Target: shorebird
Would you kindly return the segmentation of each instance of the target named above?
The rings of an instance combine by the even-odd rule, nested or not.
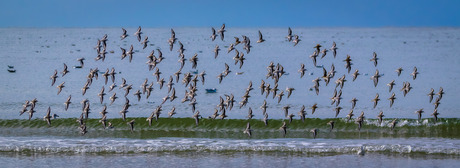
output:
[[[371,78],[373,80],[375,88],[377,86],[379,78],[382,76],[380,75],[379,74],[378,68],[375,73]]]
[[[154,116],[156,122],[157,120],[157,123],[162,110],[162,105],[157,106],[156,108],[152,113],[153,117]]]
[[[169,99],[171,103],[173,101],[177,98],[175,88],[172,88],[172,92],[170,97],[169,95]]]
[[[262,33],[259,31],[261,30],[258,31],[259,35],[259,41],[258,39],[257,43],[261,43],[265,41],[265,39],[263,39]]]
[[[293,38],[292,33],[292,31],[290,27],[288,27],[288,35],[286,37],[289,42],[293,41],[292,40],[292,36]]]
[[[178,52],[180,53],[179,56],[181,57],[185,56],[183,54],[185,50],[184,47],[184,45],[180,42],[182,41],[178,41],[179,45],[179,46]]]
[[[282,99],[282,98],[284,95],[284,91],[282,91],[275,96],[278,97],[278,105]]]
[[[429,99],[430,104],[431,103],[433,99],[434,94],[434,90],[432,87],[431,90],[429,94],[428,93]]]
[[[148,118],[145,120],[148,121],[149,127],[152,125],[153,119],[155,115],[155,112],[152,112]]]
[[[251,137],[252,133],[251,127],[249,122],[248,121],[246,129],[243,131],[244,134],[248,134],[249,137]]]
[[[149,41],[148,40],[148,36],[145,36],[145,40],[144,38],[143,42],[140,43],[143,44],[143,48],[144,50],[147,46]]]
[[[101,116],[105,116],[108,112],[107,111],[107,107],[108,106],[104,105],[102,111],[98,113],[102,114],[101,115]]]
[[[137,30],[134,34],[137,38],[140,43],[141,40],[141,34],[142,34],[141,30],[141,26],[139,26]]]
[[[354,115],[353,113],[353,109],[352,108],[346,117],[347,118],[347,122],[349,122],[349,120],[351,120]]]
[[[33,107],[28,110],[30,111],[26,111],[29,113],[29,121],[32,119],[33,115],[36,111],[34,110],[34,106],[31,106]]]
[[[151,93],[153,90],[153,80],[148,87],[146,89],[146,94],[147,92],[146,99],[148,99],[150,97]]]
[[[177,38],[175,36],[175,32],[172,28],[171,30],[171,37],[172,38],[168,39],[168,43],[170,47],[170,51],[172,51],[174,43],[176,42]]]
[[[336,58],[336,54],[337,54],[336,50],[338,49],[336,46],[336,44],[337,43],[333,42],[332,47],[330,49],[333,53],[334,58]]]
[[[436,99],[434,103],[435,107],[435,108],[436,110],[441,103],[440,102],[440,97],[439,97],[437,98]]]
[[[265,112],[264,117],[262,120],[264,123],[266,127],[268,124],[268,114],[266,113]]]
[[[136,90],[138,91],[132,94],[137,97],[138,101],[139,102],[141,98],[141,91],[140,90]]]
[[[342,108],[343,107],[337,107],[334,109],[336,113],[335,118],[336,116],[336,119],[339,114]]]
[[[348,54],[347,57],[345,60],[342,61],[346,62],[345,68],[346,67],[348,71],[348,73],[350,73],[351,69],[351,65],[352,65],[351,61],[353,60],[351,58]]]
[[[233,44],[235,45],[233,46],[236,46],[241,43],[242,43],[239,39],[238,37],[234,37],[235,41]],[[243,35],[243,37],[244,37],[244,36]],[[246,44],[246,41],[245,42]]]
[[[193,117],[195,120],[196,125],[198,126],[199,122],[199,118],[202,116],[198,114],[201,112],[197,111],[193,116]]]
[[[65,82],[62,82],[61,84],[57,86],[58,90],[57,95],[59,95],[59,94],[65,86],[64,87]]]
[[[182,73],[181,74],[181,69],[178,70],[178,71],[174,73],[174,75],[176,78],[176,83],[178,83],[180,76]]]
[[[190,103],[189,104],[192,108],[192,112],[195,112],[196,106],[196,104],[198,104],[196,101],[196,99],[192,99]]]
[[[223,120],[227,117],[228,117],[226,114],[226,110],[225,109],[226,108],[222,109],[222,113],[217,117],[220,117],[222,121]]]
[[[305,111],[305,107],[303,104],[299,112],[298,113],[299,116],[303,123],[304,121],[305,123],[305,115],[306,115]]]
[[[330,121],[326,124],[331,126],[330,132],[331,131],[332,131],[334,127],[335,122],[331,120],[332,121]]]
[[[248,112],[248,116],[247,117],[248,119],[252,119],[254,117],[253,112],[251,107],[249,107]]]
[[[357,68],[353,74],[352,73],[353,79],[354,82],[356,79],[360,74],[358,69]]]
[[[317,133],[318,133],[318,129],[314,128],[315,129],[311,129],[310,131],[312,134],[314,139],[316,139]]]
[[[261,85],[259,87],[261,90],[261,95],[263,95],[265,91],[265,86],[266,88],[265,83],[265,81],[263,80],[261,80]]]
[[[342,89],[344,85],[344,83],[348,80],[345,79],[345,75],[344,75],[335,81],[336,85],[336,89],[339,85],[341,88]]]
[[[390,101],[390,108],[391,108],[393,104],[395,99],[396,99],[395,94],[394,92],[393,92],[391,97],[387,99]]]
[[[129,62],[131,62],[133,58],[133,54],[135,53],[133,50],[133,46],[132,44],[130,48],[126,53],[127,56],[128,54],[129,58]]]
[[[315,50],[312,55],[308,56],[312,59],[314,66],[317,66],[317,62],[316,59],[318,56],[318,54]]]
[[[224,38],[224,33],[226,30],[225,29],[225,25],[224,23],[218,31],[220,34],[221,39],[223,42]]]
[[[396,118],[391,122],[391,130],[394,130],[395,127],[398,122]]]
[[[327,49],[323,49],[320,53],[322,54],[321,59],[325,57],[328,51]]]
[[[357,153],[357,155],[364,156],[366,152],[365,147],[363,146],[361,146]]]
[[[121,40],[123,40],[127,37],[128,37],[127,31],[123,28],[122,29],[123,32],[121,36],[120,35]]]
[[[296,89],[287,87],[286,90],[286,92],[288,92],[287,98],[289,98],[291,96],[292,92],[293,91]]]
[[[84,114],[82,113],[78,119],[77,118],[76,122],[79,123],[80,126],[84,124]]]
[[[123,110],[119,112],[122,117],[123,121],[125,121],[126,117],[126,113],[129,112],[125,109],[123,109]]]
[[[131,133],[132,132],[133,134],[134,130],[135,119],[132,120],[126,123],[130,126]]]
[[[435,124],[437,122],[439,113],[438,114],[437,109],[434,109],[434,111],[431,115],[434,117],[435,121]]]
[[[417,114],[419,122],[421,119],[423,111],[424,112],[423,108],[418,110],[415,112]]]
[[[391,92],[393,88],[393,87],[395,84],[395,80],[392,80],[391,82],[386,85],[389,86],[389,92]]]
[[[218,45],[216,45],[216,47],[214,48],[215,58],[214,56],[215,60],[218,56],[220,50]]]
[[[175,109],[176,109],[174,105],[171,110],[171,111],[168,112],[168,113],[169,118],[173,118],[171,117],[176,114]]]
[[[229,66],[226,62],[225,64],[225,69],[222,74],[224,75],[225,78],[230,72],[231,72],[229,68]]]
[[[317,108],[318,108],[317,103],[316,103],[314,104],[313,104],[311,108],[312,110],[312,116],[314,114]]]
[[[20,112],[20,117],[23,113],[27,112],[27,108],[30,106],[31,106],[29,101],[27,100],[26,100],[24,105],[23,103],[23,107],[21,111]]]
[[[377,93],[375,97],[372,101],[374,102],[374,104],[373,108],[375,109],[376,105],[377,107],[378,102],[380,99],[379,98],[379,94]]]
[[[80,64],[81,68],[85,67],[84,66],[84,62],[85,58],[83,57],[79,58],[76,60],[81,63]]]
[[[106,49],[106,43],[108,39],[108,35],[106,33],[100,40],[104,49]]]
[[[160,49],[156,49],[158,53],[158,59],[157,57],[158,62],[160,62],[164,59],[165,59],[163,56],[163,54]]]
[[[319,44],[316,44],[316,46],[312,47],[316,49],[315,51],[318,53],[320,53],[320,48],[323,47]]]
[[[283,125],[278,129],[283,130],[283,137],[285,137],[287,132],[287,125],[285,121],[283,121]]]
[[[192,69],[196,69],[198,58],[197,59],[197,55],[195,52],[195,55],[191,58],[189,60],[192,64]]]
[[[212,26],[212,35],[210,37],[212,40],[213,42],[217,36],[216,31]]]
[[[264,115],[266,114],[266,110],[268,106],[267,107],[267,103],[265,99],[262,106],[260,106],[260,110],[261,108]]]
[[[411,76],[413,76],[413,79],[414,81],[419,73],[417,71],[417,67],[414,67],[413,72],[412,71]]]
[[[378,63],[377,60],[378,60],[376,52],[373,52],[373,58],[369,60],[372,62],[373,62],[375,67],[376,67]]]
[[[51,113],[50,115],[51,111],[50,107],[49,106],[46,114],[43,118],[47,123],[49,127],[50,125],[51,127]]]
[[[444,93],[443,89],[441,86],[437,94],[436,92],[436,95],[438,95],[438,98],[441,99]]]
[[[69,72],[68,69],[67,65],[64,63],[64,68],[62,72],[60,73],[62,73],[62,77],[63,77]]]
[[[55,84],[56,80],[58,77],[57,73],[59,72],[56,70],[55,69],[54,73],[50,78],[52,81],[51,87],[52,86]]]
[[[106,71],[103,75],[103,76],[105,80],[105,85],[107,85],[108,79],[108,78],[110,75],[108,67]]]
[[[69,96],[64,104],[65,106],[65,111],[67,111],[69,106],[71,103],[71,95],[69,95]]]
[[[294,44],[295,47],[301,40],[300,40],[298,35],[294,35],[294,39],[292,41]]]
[[[84,123],[80,125],[79,130],[80,128],[80,133],[81,135],[85,135],[87,132],[87,128],[85,123]]]
[[[400,67],[394,71],[398,72],[397,73],[399,77],[400,75],[401,74],[403,70],[402,67]]]
[[[383,120],[383,116],[384,117],[383,111],[380,111],[377,117],[378,119],[379,124],[380,126]]]
[[[129,85],[124,88],[125,90],[126,91],[124,96],[127,97],[127,96],[132,88],[132,84],[130,85]]]
[[[112,105],[114,101],[119,97],[116,96],[116,92],[114,92],[112,96],[110,98],[111,102],[110,105]]]
[[[362,114],[354,121],[358,124],[358,130],[359,132],[362,127],[364,120],[364,112],[360,113]]]
[[[107,123],[107,116],[105,115],[103,115],[99,121],[101,123],[102,123],[103,128],[106,129],[107,125],[106,121]]]
[[[214,109],[214,113],[210,116],[208,118],[213,120],[217,118],[219,116],[218,111],[217,109]]]
[[[305,70],[305,66],[302,62],[300,69],[297,71],[301,74],[300,78],[301,78],[306,74],[304,73],[308,70],[306,68]]]
[[[100,103],[102,104],[104,99],[104,96],[107,94],[105,93],[104,92],[105,89],[103,85],[102,88],[98,95],[100,99]]]
[[[350,101],[352,104],[351,109],[354,109],[355,106],[357,101],[359,100],[355,98],[351,98],[353,99]]]
[[[87,103],[86,104],[84,107],[83,112],[85,115],[85,119],[88,119],[89,117],[89,113],[91,113],[90,110],[90,105],[91,104]]]
[[[283,107],[283,112],[284,110],[285,117],[288,117],[288,111],[291,107],[288,105],[287,105]]]

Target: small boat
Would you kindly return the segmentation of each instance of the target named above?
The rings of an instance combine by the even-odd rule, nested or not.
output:
[[[236,75],[241,75],[245,72],[236,72]]]
[[[9,71],[7,72],[14,73],[17,71],[15,69],[6,69]]]
[[[82,68],[82,66],[73,66],[74,69],[78,69]]]
[[[13,69],[14,67],[15,66],[8,65],[8,68]]]
[[[217,89],[215,88],[211,88],[213,89],[205,89],[206,91],[206,93],[216,93],[217,91]]]

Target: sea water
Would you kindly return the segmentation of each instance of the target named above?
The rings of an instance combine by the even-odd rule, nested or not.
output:
[[[189,165],[193,167],[210,166],[252,167],[268,163],[272,166],[325,166],[339,164],[350,166],[366,167],[370,165],[383,166],[444,166],[458,166],[459,146],[459,113],[455,107],[458,90],[455,84],[459,82],[459,49],[456,44],[460,41],[460,34],[458,28],[293,28],[293,34],[299,34],[301,41],[296,46],[286,40],[287,28],[227,28],[223,42],[219,37],[214,41],[210,40],[211,28],[174,28],[177,40],[184,44],[186,60],[195,54],[199,55],[197,69],[193,69],[188,59],[181,73],[206,71],[206,82],[197,82],[196,108],[203,118],[200,125],[194,126],[193,113],[189,104],[180,102],[187,88],[181,82],[173,84],[178,98],[164,103],[160,120],[150,127],[145,120],[168,93],[166,83],[171,75],[179,70],[178,41],[170,52],[167,41],[170,37],[170,28],[143,28],[142,38],[149,36],[148,46],[144,50],[133,34],[137,28],[127,28],[129,37],[120,41],[121,28],[93,28],[25,29],[6,28],[0,29],[0,59],[0,66],[6,69],[0,72],[0,109],[2,163],[19,166],[32,164],[57,166],[72,165],[79,167],[102,165],[117,166],[125,165],[146,166],[153,164],[160,167]],[[97,68],[102,72],[113,67],[117,72],[115,82],[119,86],[123,77],[133,88],[127,97],[132,105],[127,114],[128,119],[136,119],[135,129],[132,134],[126,122],[121,120],[119,114],[125,102],[125,90],[117,88],[109,92],[108,86],[112,84],[111,78],[106,86],[101,73],[83,96],[81,91],[90,68]],[[267,67],[271,62],[282,65],[287,73],[281,77],[278,83],[280,91],[288,87],[296,88],[290,97],[284,96],[280,104],[277,97],[261,95],[259,87],[262,80],[274,87],[274,80],[266,77]],[[219,98],[231,94],[235,96],[235,107],[227,112],[229,120],[214,120],[204,119],[211,115],[219,103]],[[165,59],[157,65],[166,82],[164,88],[160,88],[146,63],[150,51],[160,49]],[[235,51],[227,52],[228,46],[235,41],[234,37],[242,38],[243,34],[251,39],[252,50],[248,53],[238,44],[236,50],[244,53],[246,59],[241,69],[234,62]],[[87,135],[80,136],[75,118],[80,117],[82,106],[79,102],[87,98],[91,105]],[[316,68],[309,57],[317,44],[329,49],[333,41],[337,44],[337,58],[329,51],[324,59],[318,58]],[[323,66],[328,72],[333,63],[337,72],[328,86],[321,80],[319,96],[311,88],[314,84],[312,80],[323,75]],[[434,100],[430,103],[427,95],[432,87],[437,93],[441,86],[445,92],[438,108],[440,120],[436,123],[430,114],[434,111]],[[350,110],[352,97],[359,99],[354,110],[355,117],[364,112],[367,121],[359,132],[355,123],[344,119]],[[101,39],[106,33],[108,37],[106,60],[95,61],[97,39]],[[149,100],[143,94],[140,101],[132,94],[138,90],[145,79],[155,84]],[[30,122],[26,113],[19,117],[19,113],[25,101],[37,98],[36,112]],[[288,134],[284,137],[278,128],[286,121],[282,107],[291,106],[289,112],[295,114],[294,121],[288,127]],[[335,89],[342,90],[341,112],[335,120],[335,105],[331,105],[331,98]],[[115,124],[113,129],[103,129],[98,121],[103,105],[107,105],[107,119]],[[65,62],[71,71],[63,78],[60,73],[55,85],[51,86],[50,77],[55,70],[62,71]],[[42,119],[48,107],[60,118],[52,120],[52,126],[48,127]],[[239,104],[250,81],[253,85],[248,104],[240,109]],[[131,64],[127,59],[121,60],[121,47],[128,50],[132,44],[135,52]],[[269,125],[263,126],[261,106],[265,99],[268,105]],[[230,66],[231,73],[219,84],[217,76],[225,70],[225,63]],[[307,120],[301,123],[297,114],[302,106],[306,106]],[[336,88],[334,82],[344,74],[347,78],[343,89]],[[243,132],[248,121],[253,127],[253,138],[248,138]],[[412,89],[405,97],[400,90],[404,82],[410,82]],[[370,78],[378,70],[382,76],[376,88]],[[348,54],[352,60],[352,71],[348,74],[344,60]],[[106,94],[103,104],[99,102],[98,93],[104,85]],[[298,71],[301,63],[306,65],[306,75],[301,79]],[[249,106],[254,110],[254,119],[245,121]],[[74,69],[79,63],[77,59],[82,57],[86,59],[83,69]],[[69,95],[73,97],[68,111],[64,110],[64,103]],[[374,110],[372,100],[378,92],[381,100]],[[395,104],[390,108],[388,99],[394,91],[396,96]],[[379,59],[376,68],[370,60],[375,51]],[[423,108],[425,112],[419,122],[414,112]],[[119,98],[111,106],[109,98],[115,91]],[[380,111],[384,112],[385,120],[379,124],[376,118]],[[215,60],[213,49],[217,44],[222,49]],[[169,119],[166,114],[174,106],[177,114]],[[397,85],[389,93],[387,83],[394,80]],[[58,95],[56,86],[65,81],[64,90]],[[257,44],[259,30],[263,33],[265,42]],[[351,75],[357,68],[361,74],[354,82]],[[410,75],[415,66],[420,74],[414,79]],[[316,102],[319,107],[313,115],[309,108]],[[314,128],[320,130],[315,140],[310,132]],[[333,131],[326,123],[333,119],[336,123]],[[391,120],[398,119],[395,129],[391,131]],[[205,93],[207,88],[216,88],[218,93]],[[367,152],[363,157],[355,154],[362,148]],[[8,65],[14,66],[16,73],[6,71]],[[400,77],[394,71],[400,67],[404,69]]]

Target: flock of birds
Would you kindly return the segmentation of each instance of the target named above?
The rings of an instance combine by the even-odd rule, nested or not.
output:
[[[146,120],[151,126],[153,120],[157,121],[163,109],[162,104],[173,101],[177,98],[174,86],[178,83],[182,76],[182,84],[187,88],[181,103],[189,102],[197,126],[202,117],[199,111],[195,109],[197,102],[196,98],[198,81],[205,83],[206,72],[196,73],[187,72],[183,74],[182,70],[186,62],[184,45],[178,39],[173,29],[171,29],[171,36],[168,41],[170,51],[178,44],[179,62],[179,70],[170,76],[167,84],[157,65],[161,63],[164,58],[160,49],[153,50],[148,56],[147,66],[150,71],[154,71],[153,75],[161,90],[165,83],[169,92]],[[261,95],[265,95],[266,99],[271,93],[274,100],[277,96],[279,104],[285,95],[288,99],[296,88],[288,88],[284,90],[278,89],[278,81],[287,73],[282,65],[271,62],[267,68],[266,80],[273,80],[273,86],[262,79],[259,87]],[[103,104],[107,94],[117,87],[125,90],[125,103],[119,113],[124,121],[131,105],[128,96],[133,88],[123,77],[121,84],[117,85],[115,81],[117,74],[114,68],[108,69],[102,74],[104,85],[98,94],[101,104]],[[235,37],[235,42],[229,45],[226,53],[235,52],[233,59],[235,64],[239,64],[239,69],[244,65],[245,55],[250,53],[252,47],[250,38],[242,34],[242,39]],[[209,118],[214,119],[219,118],[224,120],[227,116],[227,111],[231,111],[236,101],[233,94],[220,96],[220,102],[214,112]],[[336,118],[341,111],[342,89],[347,81],[345,73],[335,81],[336,86],[330,103],[335,106]],[[318,96],[320,89],[320,82],[327,86],[336,74],[334,63],[329,71],[322,67],[323,74],[312,81],[315,85],[311,88]],[[318,44],[314,48],[313,54],[309,56],[316,67],[317,57],[323,58],[331,52],[335,60],[337,53],[337,47],[334,41],[332,47],[328,49]],[[87,131],[85,122],[88,118],[90,111],[90,103],[88,99],[81,100],[82,112],[78,120],[80,133],[84,135]],[[153,91],[154,81],[149,83],[147,77],[139,89],[133,93],[138,101],[144,96],[147,100]],[[104,61],[106,57],[108,36],[107,34],[98,40],[95,49],[97,51],[95,61]],[[100,70],[96,67],[90,69],[84,85],[81,90],[84,96],[93,82],[99,79]],[[436,94],[433,88],[428,94],[430,104],[437,94],[434,104],[434,111],[432,115],[437,122],[437,109],[444,93],[442,86]],[[34,116],[37,99],[27,100],[20,111],[20,115],[27,112],[30,120]],[[284,121],[280,128],[285,136],[289,125],[292,121],[295,115],[289,111],[291,107],[288,105],[283,107],[283,111],[288,122]],[[107,118],[107,105],[104,104],[99,121],[105,129],[115,127]],[[251,80],[239,104],[239,108],[245,107],[249,101],[250,93],[254,89]],[[65,63],[60,77],[58,70],[54,70],[51,80],[51,86],[54,86],[58,78],[64,78],[69,72],[68,67]],[[142,30],[140,26],[134,34],[144,50],[149,44],[148,36],[144,36],[142,41]],[[131,62],[135,53],[134,47],[132,44],[128,50],[120,47],[122,60],[126,58]],[[218,36],[224,42],[225,24],[217,31],[213,27],[210,38],[213,42]],[[287,41],[292,42],[295,47],[301,40],[298,35],[293,34],[291,28],[288,28]],[[224,71],[217,76],[220,84],[231,71],[229,66],[226,62]],[[262,121],[268,125],[267,101],[265,100],[260,108],[264,117]],[[388,100],[392,106],[396,98],[393,89],[395,82],[394,80],[387,84],[392,95]],[[405,97],[412,89],[410,82],[403,82],[401,90]],[[358,100],[354,97],[351,101],[351,110],[346,117],[347,121],[352,120],[354,108]],[[351,56],[347,55],[345,61],[345,67],[349,75],[353,65]],[[51,116],[51,106],[43,118],[51,126],[51,119],[59,117],[55,114]],[[363,124],[365,116],[363,112],[354,120],[360,130]],[[193,69],[197,68],[198,55],[196,54],[188,59]],[[371,79],[376,87],[381,76],[377,68]],[[303,105],[297,114],[304,123],[307,108]],[[69,105],[73,102],[71,94],[64,103],[64,110],[68,111]],[[379,59],[375,51],[370,61],[377,67]],[[251,137],[252,131],[249,121],[243,133]],[[301,79],[305,75],[306,69],[302,63],[298,71]],[[119,98],[114,91],[109,98],[111,105]],[[57,95],[65,88],[65,81],[57,85]],[[354,82],[361,73],[356,69],[351,75]],[[215,58],[219,57],[220,51],[219,44],[214,47]],[[415,81],[419,72],[415,66],[411,74]],[[137,121],[132,120],[127,122],[132,132]],[[375,109],[380,100],[378,92],[373,100]],[[126,30],[122,28],[121,41],[129,36]],[[249,106],[247,119],[254,118],[253,110]],[[174,105],[168,114],[169,118],[176,114],[176,109]],[[420,120],[425,110],[421,109],[415,112]],[[259,38],[256,43],[261,43],[265,41],[261,32],[259,31]],[[384,115],[382,110],[377,117],[381,125]],[[80,68],[84,67],[85,58],[79,58]],[[310,108],[313,115],[318,106],[314,103]],[[394,119],[391,123],[391,130],[397,125],[398,120]],[[315,138],[318,133],[318,129],[314,128],[310,130]],[[334,129],[334,120],[324,124],[330,125],[330,130]],[[239,52],[237,47],[240,43],[246,52]],[[399,77],[403,71],[401,67],[395,70]],[[108,86],[108,91],[104,88],[111,82],[112,84]]]

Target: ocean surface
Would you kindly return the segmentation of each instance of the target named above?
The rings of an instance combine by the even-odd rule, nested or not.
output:
[[[460,163],[460,111],[455,107],[460,91],[456,84],[460,82],[459,52],[460,28],[292,28],[293,34],[298,34],[301,41],[296,45],[286,40],[287,28],[234,28],[227,26],[224,41],[218,36],[215,41],[211,41],[211,28],[174,28],[177,40],[171,52],[168,43],[171,33],[170,28],[142,28],[141,41],[147,36],[149,41],[145,50],[134,34],[137,28],[126,28],[129,36],[121,41],[122,28],[0,28],[0,67],[4,68],[0,73],[0,163],[8,167],[40,166],[71,167],[139,166],[170,167],[256,167],[264,165],[270,167],[329,167],[339,164],[348,167],[458,167]],[[202,117],[197,126],[193,117],[191,102],[180,103],[188,87],[181,82],[184,73],[199,74],[204,71],[206,75],[204,84],[198,76],[196,96],[196,109]],[[283,90],[285,95],[278,104],[278,97],[262,95],[259,87],[262,80],[273,88],[275,80],[266,77],[267,69],[271,62],[282,65],[286,73],[278,81],[278,93]],[[235,38],[243,39],[242,34],[251,40],[251,49],[248,54],[241,43],[234,47],[247,58],[242,67],[234,62],[235,50],[227,53],[228,48]],[[234,108],[226,110],[227,119],[209,119],[222,98],[232,94],[235,98]],[[156,65],[165,81],[162,89],[146,63],[151,52],[157,57],[160,49],[165,59]],[[82,113],[82,102],[85,98],[89,100],[91,112],[86,120],[87,134],[81,135],[76,121]],[[318,44],[327,49],[331,48],[333,42],[337,44],[337,55],[335,59],[330,51],[323,59],[319,53],[316,67],[310,57]],[[315,92],[313,79],[323,77],[323,67],[329,72],[333,64],[336,72],[328,85],[321,79],[318,96]],[[148,100],[143,93],[139,102],[134,94],[146,79],[154,83],[152,93]],[[96,42],[107,34],[106,60],[96,60]],[[432,87],[436,94],[442,86],[444,93],[437,109],[438,121],[431,115],[435,109],[434,101],[440,96],[435,94],[432,103],[427,95]],[[186,62],[178,83],[173,74],[180,69],[179,56],[179,40],[183,45]],[[19,115],[24,102],[38,99],[33,116],[29,122],[29,113]],[[81,89],[85,85],[90,69],[99,68],[99,78],[94,80],[84,96]],[[164,96],[169,96],[167,83],[172,75],[177,98],[162,104]],[[109,92],[109,86],[114,83],[120,87],[123,77],[133,89],[124,99],[125,90],[118,87]],[[100,121],[103,105],[107,106],[107,121],[113,123],[113,128],[104,129]],[[160,104],[163,110],[158,120],[149,125],[146,119]],[[127,58],[121,59],[121,47],[128,50],[132,44],[134,52],[132,62]],[[247,105],[239,107],[250,81],[253,85]],[[48,108],[60,117],[51,120],[51,127],[43,120]],[[116,73],[114,82],[110,78],[106,85],[102,73],[113,68]],[[127,99],[130,103],[126,121],[122,121],[120,113]],[[335,90],[342,92],[340,105],[330,104]],[[268,125],[264,125],[261,107],[265,99],[267,103]],[[358,98],[351,121],[345,118],[351,109],[351,98]],[[291,124],[285,116],[283,108],[286,104],[290,106],[289,113],[295,115]],[[354,121],[363,111],[365,118],[361,130]],[[218,75],[225,71],[225,64],[229,65],[230,73],[219,83]],[[404,82],[410,82],[411,90],[405,97],[401,90]],[[344,61],[348,54],[352,60],[351,71],[347,71]],[[381,76],[376,87],[371,79],[377,69]],[[343,88],[337,87],[335,81],[344,75],[346,80]],[[303,105],[307,114],[305,121],[300,120],[298,113]],[[59,73],[56,82],[52,87],[50,78],[56,69]],[[307,70],[302,79],[298,71],[302,62]],[[251,124],[252,136],[243,133],[248,122]],[[198,59],[196,70],[189,60],[196,54]],[[101,104],[98,95],[103,86],[106,94]],[[396,99],[391,108],[388,99],[394,91]],[[374,51],[379,59],[376,67],[371,61]],[[259,29],[266,41],[257,44]],[[177,113],[170,119],[167,114],[174,106]],[[65,110],[64,102],[72,95],[69,109]],[[357,68],[360,74],[354,82],[351,75]],[[288,123],[286,136],[280,128],[284,122]],[[111,104],[109,98],[114,92],[119,98]],[[217,44],[221,49],[216,59],[213,51]],[[69,73],[64,76],[60,73],[66,63]],[[393,80],[396,84],[390,93],[387,84]],[[85,58],[83,68],[73,68],[81,65],[76,59]],[[381,123],[376,119],[380,111],[385,115]],[[289,99],[286,91],[288,87],[295,89]],[[253,119],[246,119],[250,107],[253,111]],[[133,132],[126,122],[135,120]],[[417,79],[411,75],[415,66],[418,71]],[[424,111],[420,120],[415,112],[420,109]],[[373,109],[376,94],[380,95],[378,104]],[[59,94],[57,86],[63,82],[65,86]],[[310,107],[316,103],[318,107],[313,115]],[[338,105],[342,109],[336,118],[335,109]],[[217,89],[216,93],[207,93],[205,89]],[[400,66],[403,70],[400,76],[395,72]],[[14,66],[15,73],[8,72],[9,66]],[[318,130],[316,138],[311,132],[312,128]],[[334,121],[334,129],[326,123]]]

